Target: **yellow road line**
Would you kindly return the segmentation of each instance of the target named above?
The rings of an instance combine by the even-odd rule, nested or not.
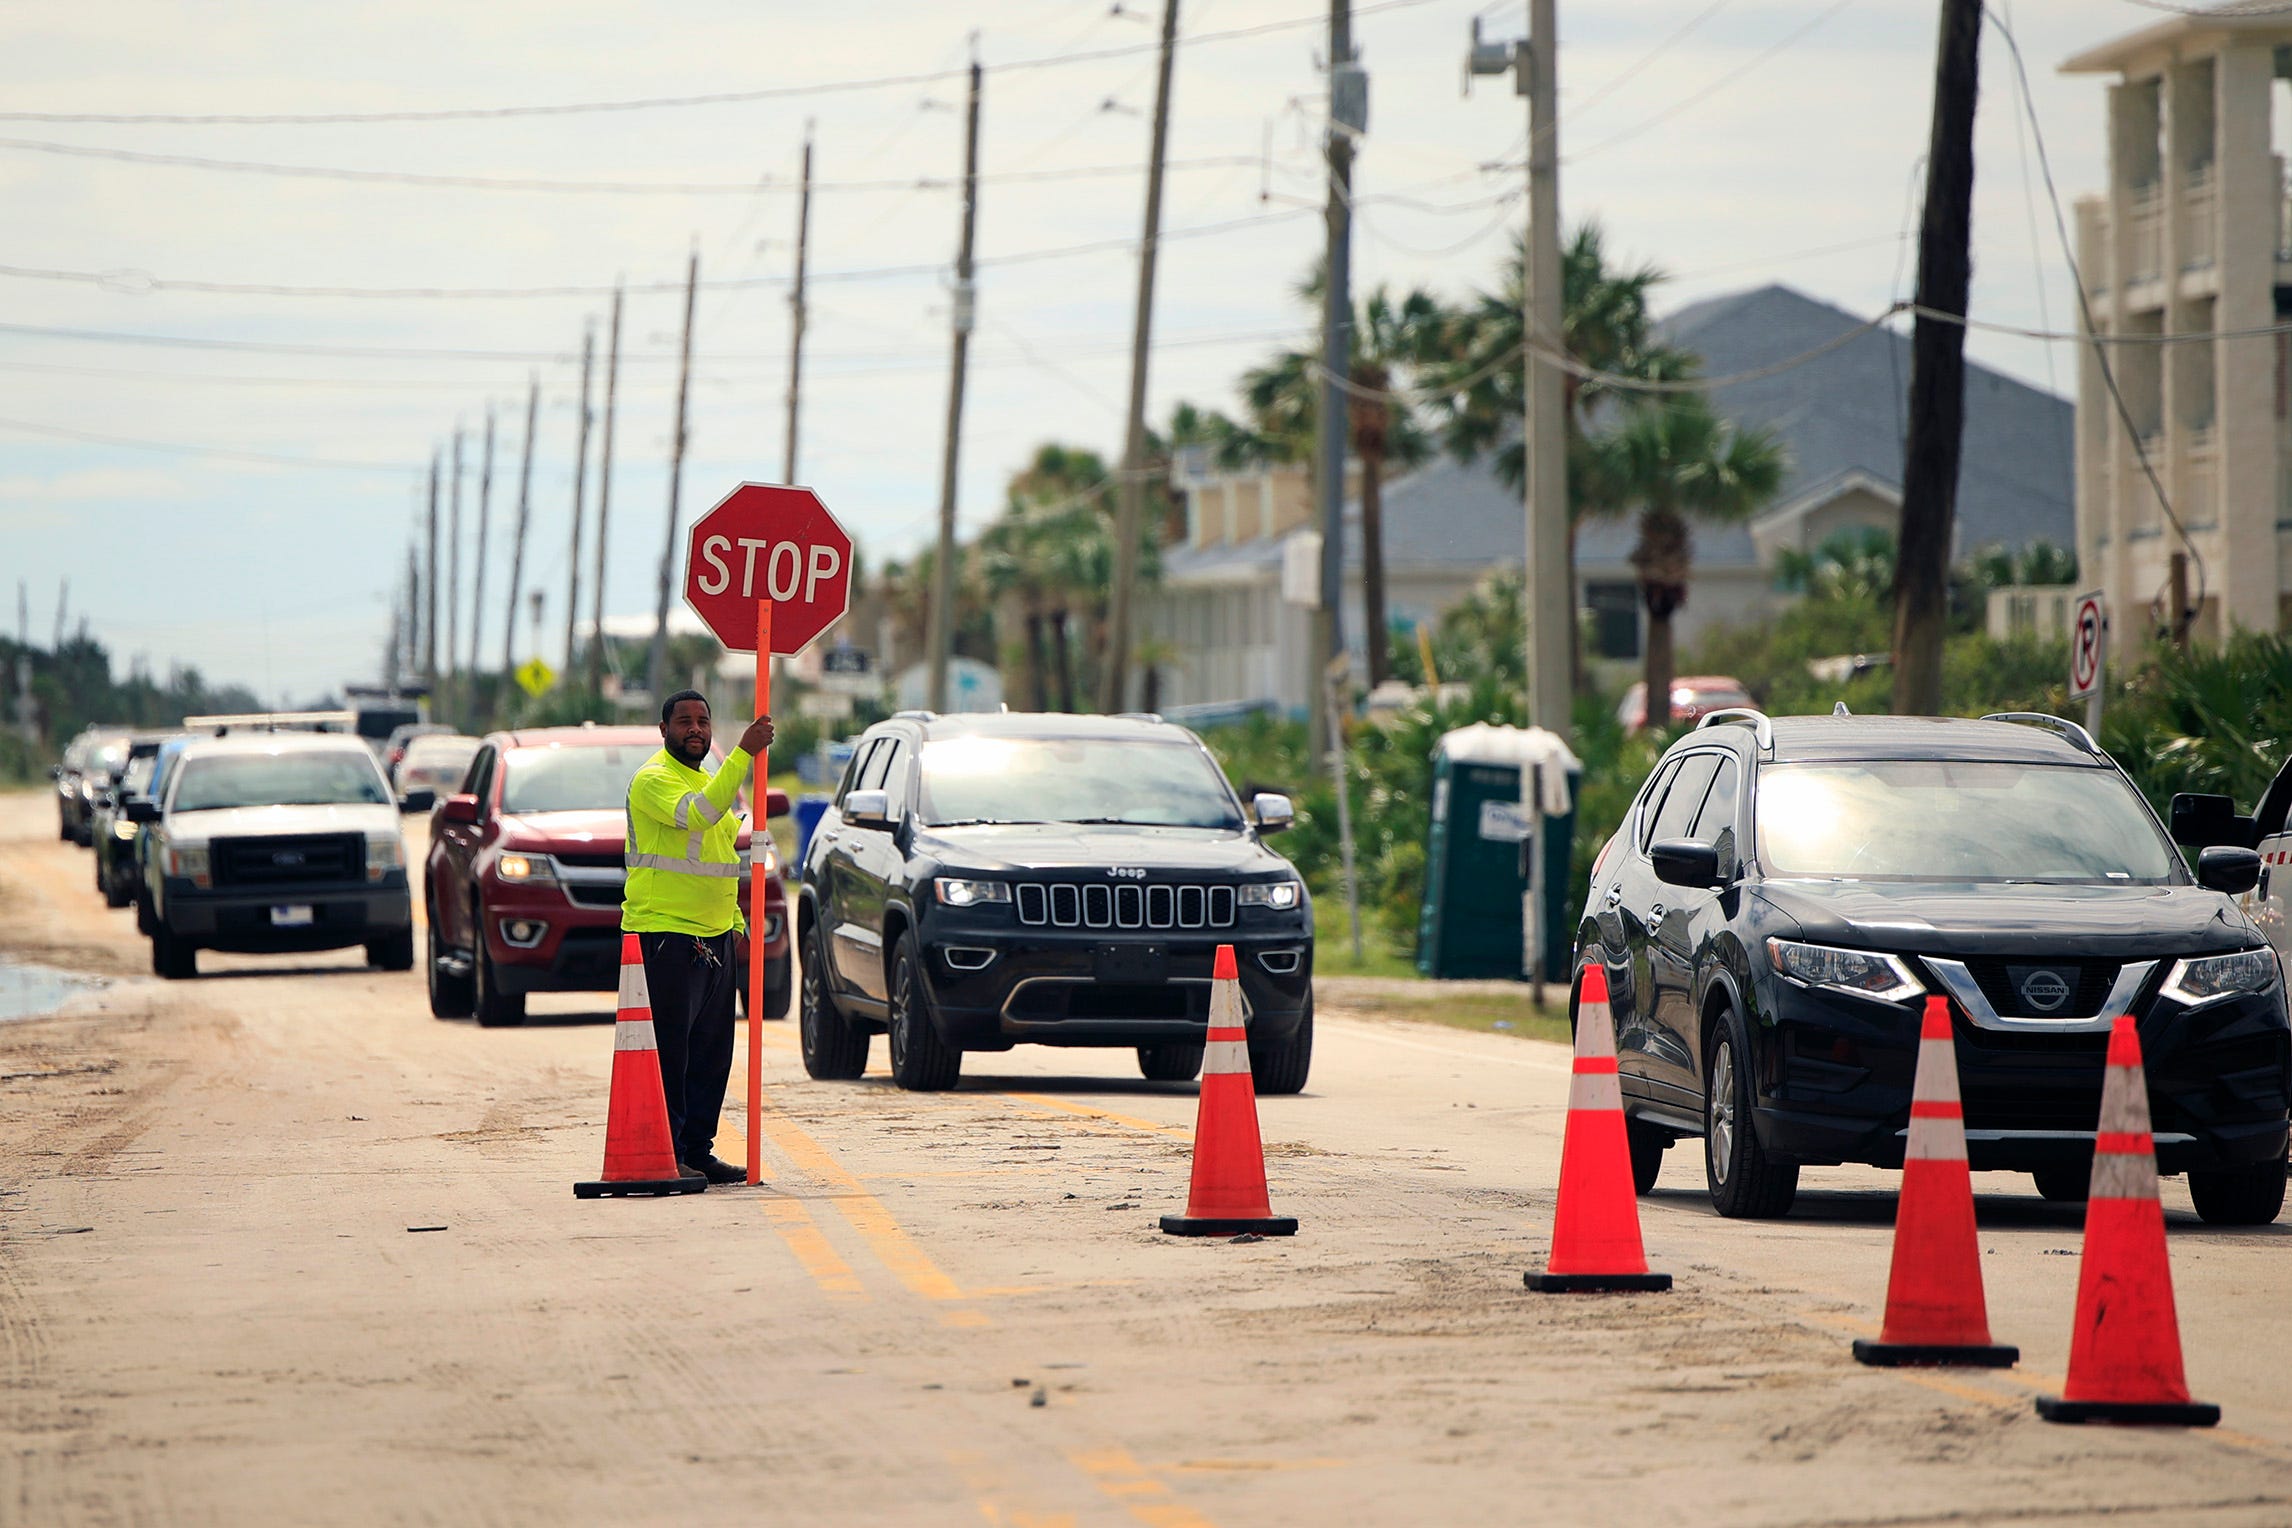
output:
[[[1173,1498],[1169,1485],[1157,1478],[1124,1449],[1110,1448],[1069,1454],[1070,1461],[1087,1474],[1103,1493],[1121,1503],[1134,1518],[1152,1528],[1215,1528],[1211,1520]]]
[[[1192,1127],[1166,1124],[1037,1094],[1013,1093],[1003,1096],[1025,1103],[1088,1118],[1103,1120],[1132,1129],[1191,1140],[1193,1133]]]
[[[765,1213],[805,1270],[829,1298],[844,1302],[865,1302],[870,1298],[853,1269],[836,1253],[804,1204],[786,1199],[764,1200]]]
[[[939,1268],[897,1222],[886,1206],[832,1155],[767,1100],[761,1112],[761,1130],[797,1168],[828,1187],[840,1191],[834,1199],[836,1209],[868,1245],[878,1260],[915,1294],[938,1303],[958,1302],[967,1298],[953,1280]],[[959,1308],[942,1313],[943,1325],[976,1327],[993,1324],[983,1311]]]

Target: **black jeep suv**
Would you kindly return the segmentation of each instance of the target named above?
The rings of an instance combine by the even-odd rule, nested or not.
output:
[[[1019,1043],[1134,1048],[1146,1078],[1183,1082],[1201,1068],[1215,948],[1236,947],[1256,1088],[1290,1094],[1304,1087],[1311,1059],[1313,923],[1309,898],[1294,868],[1260,841],[1293,818],[1287,798],[1260,794],[1247,813],[1215,761],[1193,733],[1155,718],[1014,714],[942,716],[905,711],[865,733],[803,857],[796,915],[801,965],[801,1049],[808,1073],[823,1080],[859,1077],[874,1033],[888,1032],[894,1081],[907,1090],[946,1089],[958,1081],[963,1051],[1004,1051]]]
[[[2284,1199],[2292,1055],[2280,961],[2231,897],[2256,883],[2259,857],[2246,847],[2203,847],[2194,877],[2141,794],[2081,728],[2055,718],[1770,717],[1740,710],[1713,714],[1668,749],[1596,863],[1578,938],[1576,973],[1600,962],[1609,980],[1635,1177],[1645,1193],[1674,1139],[1702,1136],[1709,1193],[1722,1215],[1779,1216],[1791,1207],[1801,1165],[1902,1162],[1922,1008],[1929,993],[1949,999],[1972,1167],[2029,1171],[2048,1200],[2085,1197],[2110,1020],[2129,1013],[2140,1026],[2160,1170],[2187,1174],[2196,1210],[2209,1222],[2252,1225],[2274,1220]]]

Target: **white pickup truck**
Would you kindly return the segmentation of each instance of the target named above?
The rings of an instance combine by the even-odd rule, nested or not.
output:
[[[2292,760],[2288,760],[2254,809],[2253,820],[2256,847],[2261,857],[2261,876],[2255,890],[2239,900],[2244,909],[2269,940],[2281,959],[2292,963],[2292,820]]]

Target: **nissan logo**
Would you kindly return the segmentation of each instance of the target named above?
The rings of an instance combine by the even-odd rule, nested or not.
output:
[[[2057,973],[2049,970],[2038,970],[2027,976],[2020,987],[2023,998],[2041,1012],[2052,1013],[2069,998],[2070,985]]]

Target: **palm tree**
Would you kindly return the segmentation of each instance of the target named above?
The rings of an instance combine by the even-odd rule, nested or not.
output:
[[[1030,697],[1037,708],[1074,711],[1077,701],[1075,649],[1102,626],[1111,573],[1115,513],[1112,476],[1102,456],[1086,449],[1046,442],[1007,486],[1005,513],[978,541],[981,578],[991,595],[1011,597],[1020,606],[1026,629]],[[1142,527],[1145,554],[1140,567],[1141,581],[1150,582],[1157,572],[1158,525]],[[1078,611],[1091,631],[1086,634],[1073,630]]]
[[[1788,459],[1778,439],[1764,430],[1742,431],[1713,412],[1701,395],[1685,394],[1628,409],[1617,426],[1589,442],[1588,468],[1610,491],[1638,508],[1638,538],[1631,556],[1649,622],[1644,671],[1650,728],[1668,725],[1675,664],[1672,618],[1686,604],[1692,563],[1691,517],[1716,522],[1740,522],[1761,507],[1778,488]]]

